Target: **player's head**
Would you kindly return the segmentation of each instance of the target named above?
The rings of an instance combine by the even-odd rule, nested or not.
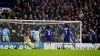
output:
[[[2,24],[3,28],[7,28],[7,23],[5,22]]]
[[[92,28],[90,26],[89,31],[92,31]]]
[[[50,29],[50,26],[48,25],[47,24],[46,29]]]
[[[23,36],[26,36],[26,33],[23,33]]]
[[[39,30],[39,26],[36,26],[35,29],[35,31],[38,31]]]
[[[68,27],[68,24],[65,24],[65,28]]]
[[[22,35],[27,36],[28,36],[28,32],[27,34],[26,32]]]

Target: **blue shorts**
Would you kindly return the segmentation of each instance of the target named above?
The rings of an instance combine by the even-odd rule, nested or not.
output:
[[[92,40],[92,44],[95,44],[96,42],[96,38],[93,38]]]
[[[96,36],[94,34],[92,37],[92,42],[93,44],[96,43]]]
[[[52,40],[52,38],[51,37],[47,37],[46,40],[46,42],[51,42]]]
[[[70,37],[66,37],[65,35],[64,40],[64,42],[70,42]]]

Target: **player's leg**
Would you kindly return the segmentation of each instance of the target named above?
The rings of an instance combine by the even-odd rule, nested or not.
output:
[[[8,44],[9,45],[10,45],[10,41],[9,37],[5,37],[5,39]]]
[[[96,43],[96,38],[92,38],[92,44],[97,50],[98,46]]]
[[[35,38],[36,42],[36,47],[39,48],[39,46],[40,38],[38,37]]]
[[[9,42],[10,42],[10,41],[9,37],[6,37],[6,41]]]
[[[50,48],[51,50],[51,45],[52,39],[51,36],[49,40]]]
[[[70,42],[71,42],[74,48],[75,48],[75,43],[74,38],[70,38]]]
[[[25,45],[26,43],[27,42],[22,43]]]
[[[1,41],[1,31],[0,33],[0,43]]]
[[[36,48],[34,44],[32,42],[28,41],[26,41],[26,44],[33,49]]]
[[[3,42],[5,42],[5,37],[2,38]]]
[[[48,48],[49,49],[51,49],[51,38],[49,37],[47,37],[46,40]]]
[[[8,42],[7,39],[7,37],[5,37],[5,41]]]
[[[65,41],[64,38],[65,38],[64,35],[62,39],[63,45],[62,43],[62,48],[65,49],[64,46]]]
[[[68,36],[64,36],[62,47],[64,50],[65,48],[65,43],[69,43],[70,42],[70,38]]]
[[[1,41],[1,36],[0,38],[0,43]]]
[[[46,40],[48,48],[49,50],[49,41],[47,36],[46,39]]]
[[[62,48],[65,49],[65,44],[67,41],[66,37],[64,35],[63,41]]]
[[[65,42],[63,40],[62,48],[65,49]]]
[[[22,45],[23,45],[23,49],[25,49],[26,42],[24,41]]]

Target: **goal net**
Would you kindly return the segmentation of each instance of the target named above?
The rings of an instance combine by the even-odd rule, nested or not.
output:
[[[31,41],[35,42],[34,41],[34,39],[32,34],[31,31],[35,30],[38,26],[39,30],[40,32],[41,30],[40,35],[40,40],[44,42],[46,41],[44,31],[46,30],[46,26],[50,26],[50,30],[51,29],[53,33],[52,38],[52,42],[63,42],[64,40],[64,29],[66,25],[67,25],[73,35],[69,36],[72,38],[73,38],[75,43],[81,43],[82,41],[81,42],[82,38],[81,40],[82,36],[82,22],[80,21],[64,21],[50,20],[19,20],[5,19],[0,19],[0,24],[3,25],[1,24],[6,23],[11,32],[10,34],[11,36],[9,37],[11,37],[10,41],[19,42],[24,41],[22,39],[24,38],[20,37],[23,35],[23,32],[27,32],[29,37],[30,37]],[[0,27],[2,30],[3,28],[3,26]]]

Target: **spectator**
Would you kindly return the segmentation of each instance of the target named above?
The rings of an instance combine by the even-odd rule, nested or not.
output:
[[[100,35],[99,30],[100,14],[99,10],[100,12],[100,2],[99,0],[93,1],[95,0],[83,0],[85,1],[81,0],[15,0],[18,2],[12,6],[15,6],[11,8],[13,9],[11,10],[13,11],[9,12],[6,10],[5,9],[1,15],[0,14],[0,19],[14,19],[29,20],[63,20],[70,21],[68,20],[75,21],[82,21],[83,25],[83,32],[82,30],[83,35],[86,35],[88,32],[89,27],[93,28],[97,34],[98,41],[96,42],[100,42]],[[86,39],[84,36],[81,38]],[[22,28],[18,26],[19,27],[18,30],[19,32],[19,28]],[[19,36],[19,33],[18,34]]]

